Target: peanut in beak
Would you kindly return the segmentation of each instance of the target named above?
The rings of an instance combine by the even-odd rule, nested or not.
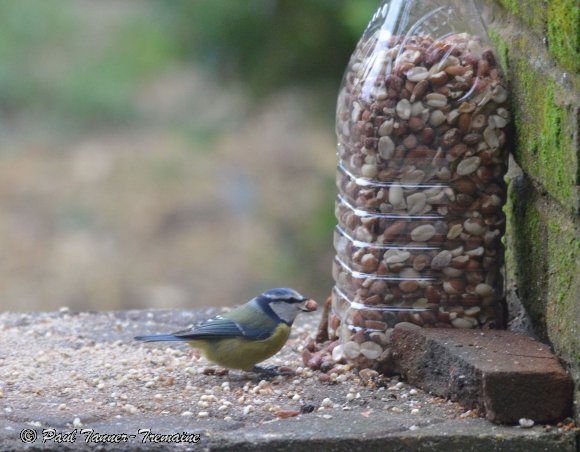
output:
[[[307,299],[302,305],[301,310],[305,312],[309,312],[316,311],[317,309],[317,305],[316,301],[312,299]]]

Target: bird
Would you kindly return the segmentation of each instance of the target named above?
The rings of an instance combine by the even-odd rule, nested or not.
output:
[[[226,368],[276,375],[278,366],[258,366],[259,363],[276,354],[283,346],[289,337],[294,320],[300,312],[311,312],[317,310],[317,303],[312,299],[305,297],[293,289],[287,288],[273,288],[266,291],[240,306],[228,312],[205,321],[196,326],[170,334],[147,335],[135,336],[135,340],[147,342],[166,341],[177,341],[188,342],[190,346],[201,350],[209,361]]]

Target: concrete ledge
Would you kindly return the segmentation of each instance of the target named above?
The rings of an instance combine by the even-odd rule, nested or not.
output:
[[[356,370],[338,364],[324,379],[321,373],[302,368],[300,351],[320,320],[317,316],[299,318],[287,346],[268,363],[290,366],[298,370],[296,375],[265,381],[256,375],[231,371],[227,374],[207,372],[208,363],[186,346],[135,343],[131,338],[136,334],[176,330],[213,315],[218,311],[136,311],[89,313],[0,313],[0,450],[175,450],[265,451],[278,450],[306,451],[317,450],[354,451],[390,450],[397,451],[555,451],[576,451],[576,432],[570,423],[561,427],[536,425],[529,429],[495,425],[456,404],[426,393],[398,380],[375,375],[372,380],[360,378]],[[150,429],[152,433],[170,435],[183,432],[201,434],[199,443],[143,443],[139,429]],[[89,429],[100,435],[125,433],[136,436],[124,444],[86,442],[82,429]],[[51,428],[61,435],[76,431],[75,443],[42,442],[43,431]],[[20,435],[25,428],[38,434],[36,442],[23,444]]]
[[[508,331],[486,330],[449,330],[410,328],[395,328],[393,339],[394,355],[404,376],[413,384],[425,390],[460,403],[466,407],[476,409],[488,419],[498,423],[517,424],[520,418],[527,418],[539,422],[557,422],[571,414],[573,383],[570,376],[566,373],[548,347],[522,334]]]

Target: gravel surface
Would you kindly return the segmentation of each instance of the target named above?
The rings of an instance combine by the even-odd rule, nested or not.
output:
[[[300,353],[310,331],[314,331],[319,316],[302,317],[293,328],[292,336],[281,352],[265,363],[290,367],[296,371],[295,376],[280,376],[267,380],[257,374],[216,368],[185,344],[142,344],[131,340],[135,334],[166,331],[194,323],[196,312],[155,311],[144,314],[138,311],[73,314],[64,309],[57,314],[0,314],[0,330],[3,340],[0,346],[0,402],[3,408],[0,416],[17,421],[50,422],[58,425],[88,424],[94,421],[143,413],[178,414],[183,416],[265,422],[300,413],[328,417],[346,410],[359,410],[369,418],[375,410],[448,418],[471,416],[458,406],[430,396],[395,379],[383,378],[371,374],[363,381],[355,370],[346,365],[337,365],[329,375],[304,368]],[[49,411],[49,420],[39,417]],[[217,311],[206,311],[208,317]],[[30,416],[38,412],[39,419]]]
[[[455,431],[473,437],[476,445],[482,435],[493,442],[496,435],[515,440],[552,441],[552,437],[545,439],[546,428],[559,435],[563,430],[557,427],[536,426],[524,430],[519,427],[496,427],[456,404],[425,393],[394,378],[381,377],[372,372],[359,372],[345,365],[338,365],[328,373],[306,369],[302,363],[301,352],[319,322],[319,315],[300,316],[289,341],[280,353],[265,363],[289,367],[295,370],[295,375],[266,379],[256,374],[215,368],[187,345],[143,344],[132,340],[134,335],[177,330],[217,314],[220,310],[190,311],[126,311],[95,313],[72,313],[64,308],[54,313],[0,313],[0,445],[20,446],[19,432],[24,428],[37,429],[54,428],[60,431],[89,428],[99,432],[117,433],[145,428],[166,433],[177,431],[199,432],[209,448],[216,447],[221,450],[227,444],[237,450],[244,441],[255,442],[258,434],[266,451],[274,440],[306,446],[311,438],[310,430],[321,431],[317,439],[353,441],[363,438],[391,437],[407,433],[417,440],[417,434],[431,435],[446,444],[448,432]]]

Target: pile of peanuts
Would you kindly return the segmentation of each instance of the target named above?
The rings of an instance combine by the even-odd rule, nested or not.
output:
[[[341,336],[341,347],[335,352],[360,367],[381,368],[381,364],[390,362],[389,336],[393,326],[400,322],[409,322],[422,327],[453,328],[497,328],[503,326],[503,249],[501,241],[505,228],[505,218],[502,209],[507,194],[504,179],[507,161],[505,129],[509,122],[507,92],[492,50],[484,46],[478,38],[467,34],[456,34],[439,41],[425,36],[393,36],[381,42],[375,34],[360,42],[349,63],[338,99],[337,114],[338,156],[337,184],[339,191],[336,207],[337,225],[334,240],[336,255],[333,266],[334,286],[329,331],[331,337]]]

